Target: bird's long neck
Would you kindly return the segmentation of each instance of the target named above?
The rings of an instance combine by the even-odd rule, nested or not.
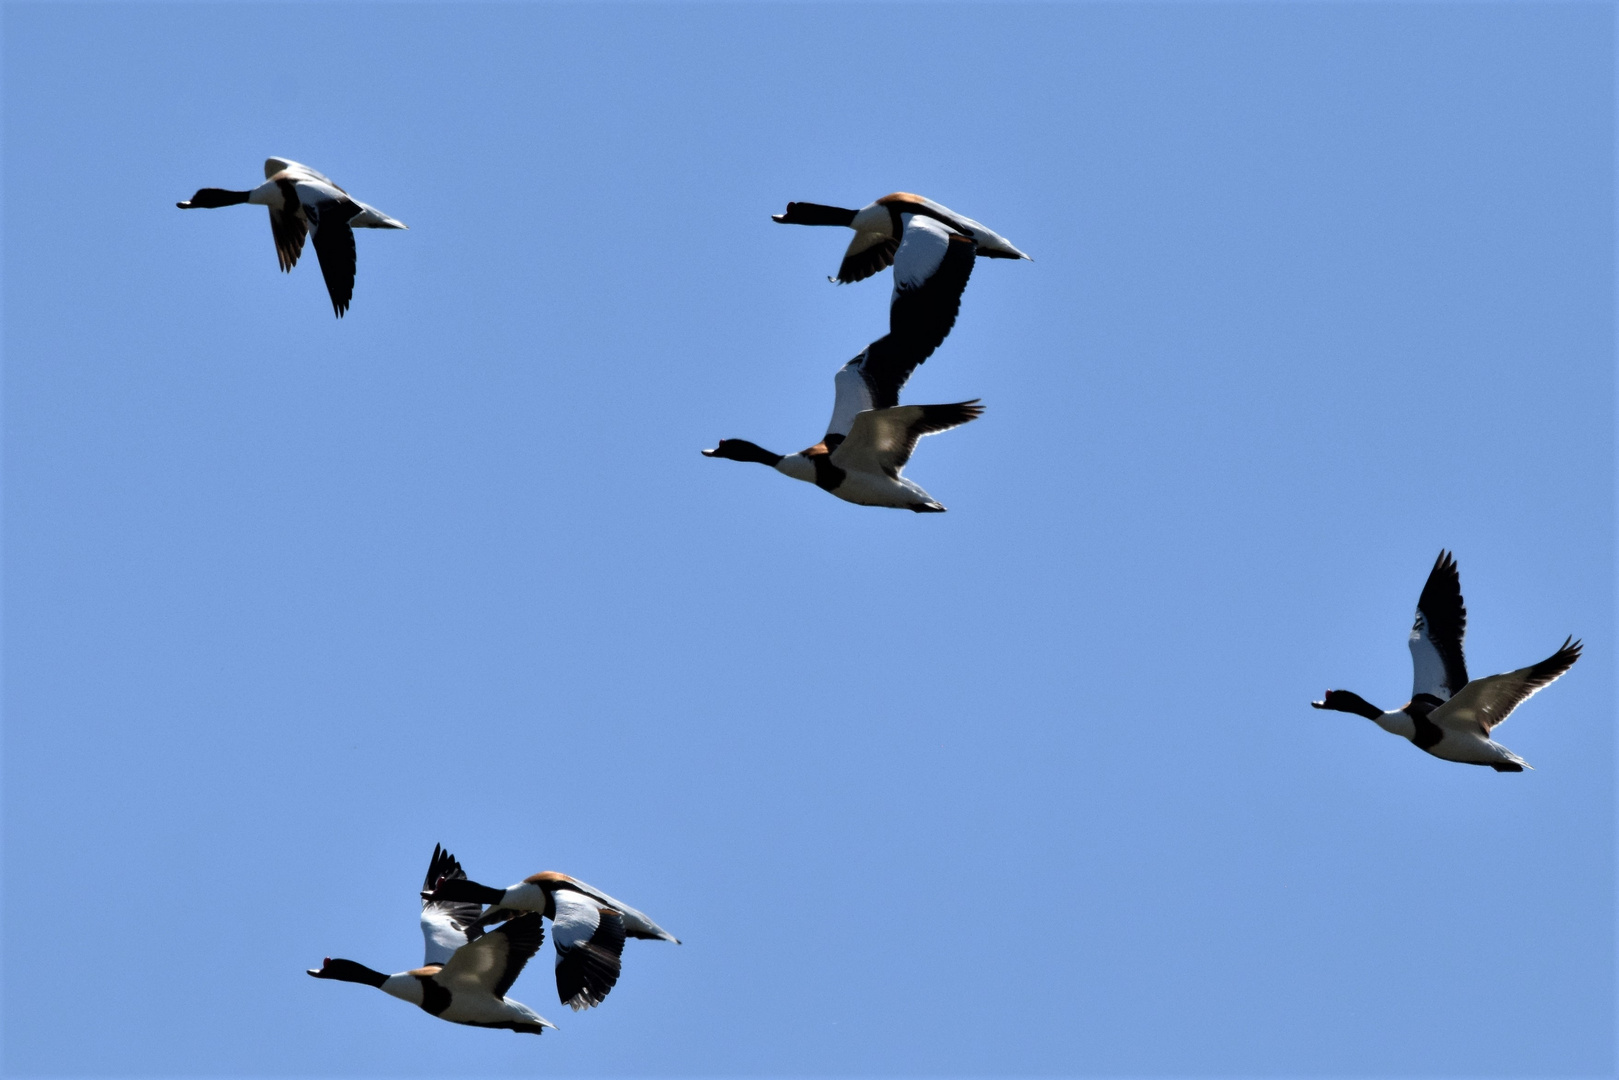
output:
[[[1339,690],[1329,692],[1317,707],[1328,710],[1355,714],[1376,721],[1385,714],[1381,709],[1352,692]]]
[[[1373,721],[1385,730],[1409,739],[1413,739],[1431,706],[1424,703],[1407,705],[1404,709],[1387,713],[1351,691],[1333,690],[1327,693],[1323,701],[1313,704],[1318,708],[1355,714]],[[1438,699],[1426,698],[1431,702]]]
[[[490,887],[465,879],[458,878],[442,880],[431,893],[431,899],[458,902],[473,902],[481,904],[500,904],[504,898],[506,890]]]
[[[774,467],[783,460],[783,455],[774,453],[747,440],[729,439],[723,441],[711,456],[723,457],[738,461],[752,462]]]

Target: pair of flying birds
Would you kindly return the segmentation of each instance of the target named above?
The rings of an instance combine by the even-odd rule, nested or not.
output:
[[[947,509],[902,472],[921,436],[950,429],[978,418],[984,412],[977,400],[947,404],[899,406],[899,393],[913,371],[937,349],[953,327],[976,257],[1024,259],[1030,258],[994,231],[939,204],[913,194],[895,192],[857,210],[795,202],[773,220],[787,224],[848,227],[856,232],[834,280],[845,283],[862,280],[892,265],[894,274],[889,330],[836,373],[834,413],[822,441],[796,454],[781,455],[743,439],[724,439],[705,456],[764,464],[855,504],[934,512]]]
[[[423,967],[390,975],[346,959],[325,958],[321,968],[307,971],[312,977],[371,985],[448,1022],[537,1034],[555,1026],[527,1006],[506,996],[522,970],[544,942],[543,919],[551,920],[559,1000],[576,1011],[601,1004],[618,980],[625,941],[629,937],[680,942],[644,914],[567,875],[545,871],[503,890],[471,882],[453,855],[436,845],[423,885],[420,924],[426,945]]]

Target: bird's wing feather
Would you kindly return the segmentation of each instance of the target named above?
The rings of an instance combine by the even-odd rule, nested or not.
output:
[[[567,879],[572,889],[596,900],[600,905],[617,911],[623,918],[627,936],[640,937],[671,941],[678,943],[678,939],[664,930],[642,912],[569,875]]]
[[[270,179],[282,172],[288,172],[293,179],[314,179],[337,189],[337,185],[327,177],[314,169],[290,159],[272,157],[267,159],[264,165],[265,178]]]
[[[352,200],[358,211],[349,221],[351,228],[409,229],[404,223],[367,204]]]
[[[1429,714],[1429,719],[1437,725],[1457,731],[1486,736],[1528,698],[1560,677],[1579,659],[1583,644],[1570,638],[1549,658],[1529,667],[1468,682],[1455,696]]]
[[[578,946],[591,938],[600,922],[601,905],[592,898],[570,889],[557,888],[552,894],[555,910],[552,929],[553,943],[559,953]]]
[[[302,251],[307,231],[304,221],[295,209],[289,212],[271,207],[268,211],[280,269],[286,273],[297,263]]]
[[[980,223],[957,213],[937,202],[911,193],[894,193],[876,201],[881,204],[927,213],[942,221],[947,226],[972,238],[979,246],[978,254],[983,257],[1016,259],[1029,257],[1004,237]]]
[[[476,903],[423,899],[420,921],[426,948],[425,964],[442,964],[448,961],[452,954],[468,941],[467,927],[477,920],[482,912],[482,906]],[[423,891],[430,891],[443,879],[463,879],[467,876],[456,858],[437,844],[424,880]]]
[[[335,202],[318,204],[313,208],[314,223],[312,240],[336,315],[341,318],[351,303],[356,269],[356,252],[353,232],[346,221],[347,213],[344,204]]]
[[[527,913],[500,926],[456,951],[440,972],[439,981],[453,989],[456,984],[475,987],[492,993],[503,998],[526,964],[540,948],[544,937],[542,916],[537,913]]]
[[[939,347],[954,325],[975,258],[973,242],[951,234],[929,219],[913,217],[908,225],[895,262],[895,285],[891,300],[889,333],[868,346],[860,358],[860,371],[869,388],[873,408],[891,408],[898,405],[899,393],[913,371]]]
[[[943,341],[953,326],[959,311],[960,301],[975,264],[975,246],[971,240],[950,233],[927,219],[913,218],[895,261],[895,285],[891,299],[890,334],[916,342],[914,347],[922,350],[924,359]]]
[[[836,279],[840,283],[850,283],[863,280],[879,272],[893,263],[899,244],[897,239],[884,233],[872,232],[858,232],[850,244],[842,261]]]
[[[1458,567],[1450,552],[1441,551],[1420,595],[1408,643],[1413,663],[1413,695],[1428,694],[1445,701],[1457,694],[1468,682],[1463,645],[1466,625],[1466,613],[1460,588]]]
[[[856,416],[848,437],[831,454],[833,465],[852,471],[883,472],[896,477],[908,461],[921,436],[947,430],[982,416],[983,408],[975,400],[951,404],[908,406],[869,410]]]
[[[439,907],[424,907],[420,917],[420,924],[425,940],[424,965],[445,964],[455,952],[468,943],[467,927]]]
[[[937,221],[927,217],[913,216],[906,220],[902,240],[894,255],[894,289],[890,299],[893,305],[902,290],[921,288],[939,269],[948,248],[951,232]]]
[[[557,951],[556,977],[559,1000],[576,1010],[596,1006],[607,996],[619,977],[622,951],[626,936],[622,918],[618,912],[581,893],[559,889],[554,894],[553,941]]]

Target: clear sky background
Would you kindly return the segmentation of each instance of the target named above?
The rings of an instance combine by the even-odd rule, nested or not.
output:
[[[12,1075],[363,1075],[1602,1074],[1614,1069],[1614,9],[1604,4],[920,6],[8,5],[4,8],[5,682],[4,1068]],[[955,332],[906,389],[909,402],[985,399],[984,420],[923,442],[909,471],[952,511],[929,516],[855,507],[760,468],[698,456],[723,436],[793,452],[825,430],[834,370],[885,329],[889,280],[830,286],[847,232],[773,225],[788,199],[857,206],[894,189],[921,192],[1004,233],[1036,262],[979,262]],[[580,1016],[556,1004],[548,945],[513,992],[562,1027],[540,1039],[445,1025],[367,988],[311,981],[303,970],[335,955],[394,972],[420,963],[416,891],[435,841],[488,883],[562,869],[642,907],[686,944],[631,942],[612,998]],[[1405,638],[1422,580],[1442,546],[1460,559],[1475,676],[1533,663],[1576,633],[1586,657],[1498,733],[1537,770],[1514,776],[1439,762],[1356,717],[1308,708],[1330,686],[1397,708],[1411,689]],[[262,208],[176,211],[198,186],[250,188],[269,154],[303,160],[412,228],[361,234],[353,310],[335,321],[313,256],[281,276]]]

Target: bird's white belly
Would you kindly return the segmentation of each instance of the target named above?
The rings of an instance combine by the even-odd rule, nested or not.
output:
[[[516,1021],[521,1022],[528,1018],[513,1010],[504,1000],[482,995],[471,996],[456,994],[447,1010],[439,1014],[440,1018],[451,1022],[467,1024],[490,1024]]]
[[[840,498],[861,505],[901,508],[907,508],[919,502],[930,501],[926,494],[902,479],[897,480],[886,475],[861,472],[849,472],[842,483],[832,492]]]
[[[1498,762],[1520,762],[1519,758],[1505,747],[1483,737],[1446,730],[1440,742],[1429,749],[1430,753],[1442,759],[1461,763],[1486,764]]]

